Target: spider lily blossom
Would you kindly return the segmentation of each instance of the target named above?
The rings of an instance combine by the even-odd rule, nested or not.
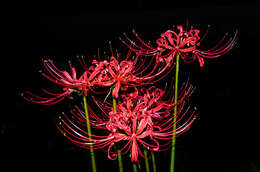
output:
[[[42,75],[50,81],[54,83],[63,87],[63,93],[52,93],[43,89],[43,90],[47,95],[47,97],[38,96],[33,93],[28,91],[23,93],[22,95],[27,101],[47,105],[51,105],[56,103],[62,100],[66,97],[73,98],[69,95],[73,92],[76,92],[80,94],[87,95],[87,90],[89,89],[95,92],[92,87],[94,87],[96,82],[96,78],[99,73],[100,70],[103,69],[104,63],[101,63],[97,65],[96,65],[93,60],[93,65],[91,65],[88,69],[86,68],[81,76],[78,77],[76,71],[75,67],[69,62],[69,65],[71,74],[65,70],[61,70],[57,68],[53,62],[54,61],[48,60],[43,60],[43,64],[48,74],[45,73],[41,71]]]
[[[129,60],[129,57],[128,57],[120,62],[118,61],[118,57],[111,56],[110,60],[106,66],[103,70],[100,70],[100,75],[96,78],[96,82],[95,84],[101,87],[103,87],[114,86],[112,94],[113,97],[118,98],[118,94],[120,89],[125,90],[129,87],[133,87],[142,85],[149,84],[156,82],[164,77],[168,74],[170,70],[167,71],[168,67],[167,66],[163,66],[159,69],[158,70],[159,64],[152,66],[151,65],[149,71],[146,66],[146,68],[142,68],[145,62],[141,60],[141,63],[138,63],[138,57],[137,57],[133,60]],[[103,63],[102,61],[100,62],[96,62],[99,63]]]
[[[121,85],[127,85],[127,86],[132,84],[132,85],[137,81],[137,77],[133,74],[134,66],[132,61],[125,61],[127,60],[122,61],[119,65],[119,63],[116,58],[112,56],[106,68],[102,71],[103,75],[99,75],[101,76],[96,80],[98,80],[97,85],[102,87],[113,86],[114,84],[114,88],[112,93],[113,97],[118,97],[118,93],[120,88],[123,89],[125,88]]]
[[[199,49],[200,44],[205,37],[208,32],[208,29],[205,33],[201,39],[199,33],[201,32],[197,29],[192,29],[188,31],[184,30],[181,25],[177,26],[177,31],[169,30],[162,34],[156,41],[157,46],[153,47],[145,43],[138,35],[135,31],[133,31],[137,38],[140,43],[140,45],[134,42],[126,35],[126,41],[122,40],[122,42],[135,52],[142,55],[147,56],[156,56],[157,60],[161,62],[165,62],[169,66],[178,53],[182,59],[186,62],[190,62],[197,59],[202,68],[204,64],[204,58],[216,58],[229,52],[235,45],[237,38],[237,30],[235,33],[234,37],[227,40],[227,34],[212,48],[204,51]]]
[[[142,149],[147,149],[153,151],[159,151],[171,143],[172,137],[173,134],[178,136],[186,131],[191,125],[198,114],[194,111],[189,115],[188,110],[184,110],[185,101],[182,98],[178,103],[179,109],[176,114],[172,115],[174,106],[177,106],[170,103],[172,101],[163,101],[163,91],[157,88],[153,87],[149,89],[139,92],[137,91],[123,95],[122,100],[118,102],[117,112],[114,112],[111,107],[109,112],[103,115],[94,114],[94,112],[90,109],[90,119],[92,128],[95,128],[95,134],[92,133],[90,138],[80,121],[84,121],[84,117],[83,112],[77,109],[77,113],[73,113],[69,116],[64,114],[57,126],[60,131],[71,141],[81,147],[88,148],[91,146],[95,149],[102,149],[108,152],[108,158],[113,160],[117,158],[117,153],[113,148],[114,144],[124,154],[130,152],[131,161],[135,162],[139,162],[138,159],[139,155],[143,156]],[[175,133],[171,130],[174,124],[173,120],[173,116],[177,117],[178,126]],[[184,97],[188,97],[192,89],[190,88],[184,92]],[[163,144],[160,143],[162,140]]]
[[[53,82],[66,88],[74,89],[77,90],[81,90],[86,96],[87,92],[87,88],[92,85],[88,81],[88,70],[85,70],[83,74],[79,77],[77,79],[77,75],[76,70],[74,66],[73,67],[70,61],[69,63],[71,74],[68,72],[64,70],[60,70],[54,65],[53,61],[49,60],[44,60],[43,63],[46,69],[49,73],[48,75],[42,72],[42,75],[48,79],[49,80]]]

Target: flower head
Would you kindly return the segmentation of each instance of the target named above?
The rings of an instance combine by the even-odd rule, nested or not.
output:
[[[133,61],[129,60],[123,60],[120,64],[116,58],[112,56],[107,66],[102,72],[103,75],[101,75],[99,76],[97,85],[103,87],[110,86],[114,86],[113,93],[112,92],[113,97],[118,97],[118,93],[120,88],[122,89],[126,88],[122,86],[125,86],[132,85],[136,84],[137,78],[133,73],[134,71],[134,66]]]
[[[51,81],[66,88],[67,88],[84,91],[82,92],[85,94],[87,94],[87,88],[92,85],[88,80],[89,71],[87,70],[85,70],[81,76],[77,76],[76,70],[74,66],[73,67],[70,61],[69,64],[71,74],[65,70],[59,70],[51,60],[44,60],[43,63],[45,67],[48,72],[48,74],[42,72],[42,75]]]
[[[120,90],[126,91],[125,90],[129,87],[134,87],[142,85],[149,84],[156,82],[164,77],[168,74],[169,70],[167,71],[168,67],[166,66],[160,66],[159,64],[155,65],[151,66],[153,65],[148,64],[148,67],[144,67],[143,65],[148,62],[144,62],[144,60],[140,61],[139,57],[135,57],[134,60],[130,60],[128,56],[126,59],[121,61],[118,61],[119,57],[116,58],[112,55],[109,62],[106,61],[107,63],[105,67],[99,71],[100,73],[96,78],[95,86],[96,85],[102,87],[112,86],[113,88],[112,96],[116,98],[118,98],[118,94]],[[96,63],[103,63],[103,61],[100,61]]]
[[[80,121],[84,121],[84,116],[82,111],[78,110],[79,112],[72,115],[74,119],[65,115],[64,116],[58,126],[59,130],[70,140],[74,143],[82,147],[87,148],[103,149],[107,151],[109,159],[115,159],[117,156],[116,151],[113,150],[113,145],[116,144],[118,149],[120,149],[123,154],[130,152],[131,161],[138,162],[139,155],[143,156],[142,149],[148,149],[152,151],[159,151],[164,148],[171,142],[173,134],[180,135],[188,129],[195,119],[197,113],[193,112],[186,118],[184,117],[188,115],[187,110],[184,111],[185,102],[182,98],[178,103],[179,109],[177,113],[173,115],[173,109],[177,104],[174,105],[170,103],[172,101],[164,101],[163,98],[164,92],[157,88],[153,87],[149,89],[144,89],[140,92],[136,91],[131,93],[127,93],[123,95],[122,100],[118,102],[117,111],[116,113],[110,107],[110,111],[104,115],[99,115],[90,110],[90,121],[92,126],[98,134],[91,134],[91,139],[87,131],[83,129],[83,125],[80,125]],[[192,89],[185,90],[185,97],[188,97]],[[174,134],[172,129],[172,127],[177,124],[179,124]],[[175,124],[173,121],[174,115],[177,119]],[[161,141],[166,143],[160,144]]]
[[[70,72],[63,70],[58,69],[54,63],[50,60],[43,60],[43,64],[48,74],[41,71],[40,71],[42,75],[50,81],[54,83],[63,87],[63,92],[61,93],[52,93],[43,89],[43,90],[47,95],[47,97],[38,96],[31,92],[27,91],[22,94],[23,97],[27,100],[31,102],[38,103],[46,105],[51,105],[60,101],[67,97],[71,98],[70,94],[73,92],[77,92],[79,94],[87,95],[88,89],[89,89],[95,92],[93,88],[96,84],[97,80],[97,76],[100,75],[100,70],[103,70],[104,63],[96,64],[94,59],[93,64],[89,68],[85,68],[84,72],[79,77],[76,72],[76,68],[69,62]]]
[[[236,42],[237,38],[237,31],[233,38],[226,40],[227,34],[212,48],[208,50],[200,50],[200,45],[202,41],[206,35],[208,31],[200,38],[200,31],[197,29],[192,29],[188,31],[183,29],[184,28],[180,25],[176,27],[178,31],[169,30],[162,34],[156,41],[157,46],[153,47],[147,44],[133,31],[141,45],[133,42],[130,38],[126,36],[126,38],[130,43],[123,41],[127,46],[137,53],[146,56],[156,55],[158,62],[164,62],[169,65],[172,64],[174,58],[175,58],[178,53],[182,59],[186,62],[190,62],[197,59],[202,68],[204,64],[204,58],[216,58],[229,52],[234,46]]]

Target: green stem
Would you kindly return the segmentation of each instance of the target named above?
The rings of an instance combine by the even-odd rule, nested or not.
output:
[[[117,112],[117,103],[115,98],[113,96],[113,112]]]
[[[117,150],[118,157],[119,171],[119,172],[123,172],[123,165],[121,151],[119,150]],[[115,98],[113,96],[113,111],[116,112],[117,112],[117,103]]]
[[[87,128],[90,140],[92,139],[91,133],[91,129],[89,120],[89,116],[87,104],[86,96],[83,96],[84,107],[85,111],[86,120]],[[91,158],[92,170],[94,172],[96,172],[96,166],[95,159],[94,150],[92,145],[90,145],[90,154]]]
[[[117,150],[118,156],[119,170],[119,172],[123,172],[123,165],[121,151],[119,150]]]
[[[153,168],[153,172],[156,172],[156,165],[154,152],[152,150],[152,158]]]
[[[137,167],[136,163],[133,163],[133,172],[137,172]]]
[[[175,154],[175,150],[176,134],[175,136],[176,128],[176,119],[177,109],[177,105],[174,108],[174,112],[173,125],[174,123],[173,128],[173,133],[172,144],[171,155],[171,159],[170,172],[174,172],[174,168]],[[174,104],[177,104],[178,91],[178,84],[179,68],[179,53],[177,53],[176,60],[176,65],[175,82],[175,91],[174,100]]]
[[[144,150],[144,156],[145,160],[146,172],[150,172],[149,163],[147,155],[147,150]]]

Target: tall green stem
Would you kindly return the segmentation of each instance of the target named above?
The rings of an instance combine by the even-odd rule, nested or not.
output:
[[[156,172],[156,165],[154,153],[155,152],[151,151],[152,159],[153,172]],[[148,156],[144,156],[145,162],[146,165],[147,163],[149,168],[149,162],[149,161],[147,157]],[[148,151],[144,150],[144,155],[148,153],[146,152]],[[148,171],[147,167],[146,170],[147,172],[150,171],[150,168]]]
[[[175,136],[176,130],[176,119],[177,109],[177,105],[174,108],[174,112],[173,125],[174,123],[173,128],[173,133],[172,144],[171,155],[171,159],[170,172],[174,172],[174,168],[175,154],[175,150],[176,134]],[[179,53],[177,53],[176,60],[176,65],[175,82],[175,87],[174,104],[177,104],[178,99],[177,96],[178,98],[178,85],[179,69]]]
[[[86,120],[87,128],[90,140],[92,139],[91,133],[91,129],[89,120],[89,116],[87,104],[86,96],[83,96],[84,107],[85,111]],[[90,145],[90,154],[91,158],[92,170],[94,172],[96,172],[96,166],[95,159],[94,150],[92,145]]]
[[[146,172],[150,172],[149,163],[147,155],[147,151],[145,149],[144,152],[144,156],[145,160]]]
[[[123,172],[123,165],[121,151],[119,150],[117,150],[118,157],[119,171],[119,172]],[[115,98],[113,96],[113,111],[116,112],[117,112],[117,103]]]
[[[153,168],[153,172],[156,172],[156,165],[154,152],[152,150],[152,158]]]
[[[137,171],[137,167],[136,163],[133,163],[133,172],[137,172],[138,170]]]

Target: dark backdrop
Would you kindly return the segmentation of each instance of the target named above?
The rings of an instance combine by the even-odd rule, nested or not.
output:
[[[238,44],[230,53],[214,60],[206,60],[205,67],[200,68],[197,62],[190,64],[185,64],[181,72],[190,75],[191,82],[198,88],[193,100],[199,109],[199,117],[190,130],[178,139],[176,158],[176,170],[181,172],[206,171],[256,171],[260,169],[259,146],[259,79],[259,27],[259,4],[252,1],[243,2],[221,1],[182,2],[168,1],[162,1],[152,2],[144,1],[109,2],[105,3],[93,2],[84,6],[78,6],[59,8],[18,8],[8,9],[3,15],[3,36],[6,40],[3,56],[7,61],[1,65],[4,70],[3,76],[8,76],[3,85],[12,88],[15,84],[15,92],[4,89],[3,93],[8,93],[8,97],[15,101],[6,111],[2,109],[1,120],[1,138],[3,145],[1,149],[7,153],[8,161],[13,162],[11,167],[19,167],[20,169],[38,171],[42,169],[61,171],[88,171],[89,167],[88,151],[78,148],[65,139],[55,128],[56,113],[66,107],[65,102],[49,107],[45,107],[29,103],[22,99],[20,93],[26,90],[38,91],[42,88],[50,87],[47,80],[37,72],[43,68],[41,59],[51,58],[58,63],[62,64],[74,59],[76,55],[84,55],[89,58],[96,53],[97,48],[101,48],[101,52],[107,50],[108,41],[112,41],[115,48],[121,46],[118,36],[122,36],[124,32],[131,34],[133,28],[146,39],[155,40],[163,32],[175,25],[189,23],[204,31],[209,23],[212,27],[209,33],[208,45],[213,45],[227,32],[231,34],[238,30]],[[97,164],[100,171],[117,171],[117,163],[108,160],[105,153],[97,151]],[[159,171],[165,171],[169,164],[169,153],[166,152],[156,155]],[[131,165],[126,160],[123,165],[127,171],[131,171]]]

